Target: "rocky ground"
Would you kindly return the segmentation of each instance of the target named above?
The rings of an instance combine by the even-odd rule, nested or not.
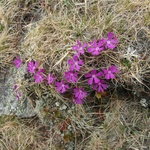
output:
[[[51,1],[49,2],[44,0],[36,1],[27,0],[23,1],[8,0],[0,2],[0,68],[0,149],[5,150],[16,149],[20,150],[25,149],[44,150],[48,149],[69,150],[79,149],[92,150],[128,150],[148,150],[150,141],[150,81],[150,60],[149,53],[150,49],[149,44],[150,43],[149,36],[150,30],[148,0],[132,2],[122,1],[118,2],[112,1],[99,1],[95,0],[91,1]],[[120,42],[119,46],[113,54],[106,53],[106,56],[100,58],[101,62],[107,61],[107,63],[114,62],[119,66],[120,72],[116,80],[110,83],[110,89],[107,91],[98,95],[93,92],[90,93],[86,102],[82,105],[76,105],[72,102],[72,98],[69,93],[62,95],[55,92],[54,88],[45,84],[37,85],[33,82],[32,77],[27,73],[26,64],[28,60],[36,59],[40,62],[40,66],[50,68],[54,64],[56,72],[61,76],[66,67],[66,61],[65,57],[70,57],[70,50],[73,43],[78,39],[85,41],[100,37],[112,29],[117,35]],[[23,65],[17,70],[12,62],[16,56],[20,56],[23,60]],[[19,101],[14,89],[15,84],[19,87],[19,91],[22,95]]]

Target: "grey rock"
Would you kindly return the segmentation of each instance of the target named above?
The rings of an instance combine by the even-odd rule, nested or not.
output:
[[[44,114],[42,112],[43,106],[44,108],[44,102],[41,98],[41,100],[37,100],[36,102],[36,106],[34,110],[35,110],[36,113],[40,120],[44,123]]]
[[[26,70],[26,65],[20,65],[22,66],[18,69],[17,69],[14,67],[8,70],[6,74],[1,73],[0,76],[1,76],[0,79],[0,116],[5,115],[15,115],[22,118],[30,117],[35,116],[35,113],[33,109],[30,104],[30,102],[25,96],[20,88],[19,91],[22,95],[21,99],[19,100],[17,99],[16,94],[14,91],[14,85],[17,84],[21,84],[21,83],[24,78],[24,77]]]
[[[146,99],[145,98],[141,98],[140,102],[141,106],[142,106],[146,108],[148,107],[148,103]]]

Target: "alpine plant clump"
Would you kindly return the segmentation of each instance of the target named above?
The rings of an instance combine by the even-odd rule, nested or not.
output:
[[[51,72],[49,72],[46,76],[46,70],[43,68],[38,68],[38,63],[36,60],[32,60],[27,63],[27,70],[32,76],[33,74],[34,82],[37,84],[44,84],[53,85],[58,93],[64,93],[64,95],[66,91],[72,93],[72,98],[74,103],[77,104],[82,104],[84,100],[85,102],[87,95],[88,97],[88,91],[85,90],[81,83],[85,83],[94,91],[99,92],[103,92],[108,89],[109,86],[107,82],[109,80],[116,79],[116,74],[119,73],[118,67],[113,64],[112,65],[97,69],[96,67],[84,74],[82,70],[86,70],[85,65],[86,63],[84,59],[83,59],[85,55],[90,55],[96,57],[101,54],[102,51],[110,50],[114,50],[116,47],[118,43],[117,37],[111,32],[109,32],[107,38],[103,38],[99,40],[94,40],[88,43],[85,42],[83,43],[77,39],[77,44],[72,46],[72,50],[74,55],[67,61],[68,63],[68,71],[64,72],[64,76],[60,78],[59,76],[59,78],[55,75],[55,71]],[[17,58],[14,60],[14,64],[18,70],[22,63],[22,61],[20,57],[15,57]],[[15,93],[17,94],[17,98],[20,99],[20,92],[19,94],[16,84],[15,86]]]

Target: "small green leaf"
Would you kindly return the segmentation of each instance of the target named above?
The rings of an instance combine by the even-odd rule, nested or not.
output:
[[[123,58],[121,61],[121,64],[129,69],[131,68],[131,63],[127,58]]]
[[[0,26],[0,31],[3,31],[4,27],[1,23]]]

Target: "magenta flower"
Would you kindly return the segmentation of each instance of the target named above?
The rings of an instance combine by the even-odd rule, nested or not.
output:
[[[27,70],[31,73],[34,73],[35,72],[35,68],[36,70],[38,66],[38,62],[36,61],[29,61],[27,66]],[[40,70],[40,72],[41,72],[41,71]]]
[[[67,81],[67,82],[72,83],[73,83],[77,82],[78,78],[78,74],[73,72],[74,71],[67,71],[69,72],[65,72],[65,77]]]
[[[104,89],[105,91],[108,87],[108,86],[105,82],[104,80],[100,80],[97,84],[94,85],[93,89],[98,91],[99,92],[104,92]]]
[[[73,102],[76,104],[82,104],[83,103],[83,99],[80,99],[76,98],[76,100],[75,98]]]
[[[47,84],[52,84],[56,78],[54,77],[53,76],[50,72],[47,77]]]
[[[21,93],[17,93],[17,99],[20,100],[21,98]]]
[[[105,75],[105,78],[108,79],[114,79],[115,77],[115,75],[114,74],[119,72],[119,71],[116,66],[113,65],[107,69],[104,69],[103,71]]]
[[[82,44],[81,43],[81,42],[77,40],[77,45],[72,46],[72,49],[77,51],[78,53],[78,55],[83,54],[84,54],[84,50],[87,46],[87,44],[86,43]]]
[[[22,62],[22,60],[18,57],[16,57],[15,61],[14,59],[14,64],[17,69],[21,66]]]
[[[74,103],[78,104],[82,104],[82,101],[86,98],[87,94],[84,90],[83,88],[74,88],[74,94],[75,100],[74,98]]]
[[[41,72],[45,72],[45,69],[44,68],[40,68],[39,71]]]
[[[91,53],[93,54],[91,55],[99,55],[99,54],[103,49],[104,51],[104,46],[103,48],[104,44],[104,40],[101,40],[97,42],[95,39],[94,41],[90,43],[90,47],[88,48],[88,52]]]
[[[17,92],[18,90],[18,85],[15,84],[14,87],[14,91]]]
[[[108,38],[107,39],[103,39],[105,43],[105,48],[108,48],[113,50],[116,46],[118,43],[118,41],[114,34],[115,33],[109,32],[108,34]]]
[[[82,65],[83,67],[84,64],[82,60],[78,60],[78,56],[73,56],[73,59],[68,60],[68,63],[70,67],[69,66],[70,71],[77,70],[75,71],[79,71]]]
[[[21,99],[21,95],[22,95],[20,91],[19,93],[19,89],[18,85],[15,84],[14,86],[14,90],[16,94],[17,99],[20,100]]]
[[[36,83],[40,83],[43,82],[44,78],[44,76],[42,72],[42,71],[39,70],[39,72],[38,70],[34,76],[35,81]]]
[[[60,82],[57,82],[55,83],[56,89],[59,93],[63,93],[66,92],[67,89],[70,89],[68,85],[66,84],[65,83],[62,79]]]
[[[103,73],[102,72],[98,72],[98,74],[96,70],[92,70],[91,73],[88,73],[84,76],[87,78],[89,78],[88,83],[90,85],[94,84],[92,83],[95,82],[93,83],[98,83],[100,80],[97,78],[103,76]]]

